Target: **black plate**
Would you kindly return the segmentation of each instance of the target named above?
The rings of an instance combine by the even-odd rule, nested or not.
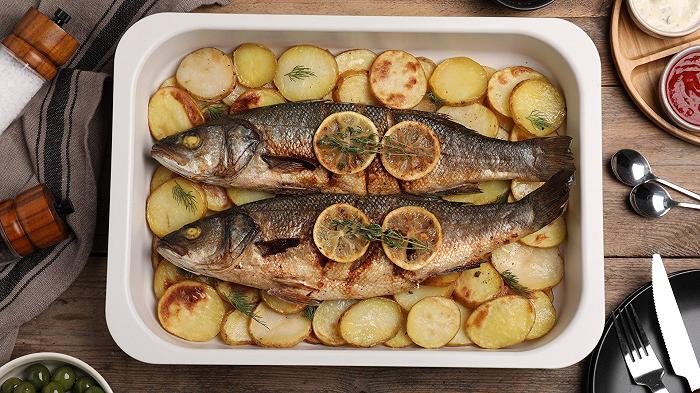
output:
[[[604,330],[603,335],[598,345],[591,355],[588,366],[587,391],[591,393],[606,393],[619,392],[644,393],[649,391],[645,388],[634,384],[626,367],[612,323],[612,319],[608,318]],[[618,307],[623,307],[631,302],[638,314],[641,323],[658,358],[666,371],[663,380],[668,390],[675,393],[690,392],[689,388],[685,379],[674,375],[663,341],[659,327],[653,303],[651,283],[647,283],[628,296]],[[688,270],[670,274],[669,278],[688,332],[695,349],[696,354],[700,353],[700,270]]]
[[[548,5],[555,0],[494,0],[497,2],[507,7],[517,10],[525,11],[534,10]]]

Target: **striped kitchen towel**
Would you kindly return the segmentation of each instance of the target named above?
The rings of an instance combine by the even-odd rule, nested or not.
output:
[[[227,2],[220,0],[51,0],[41,1],[5,0],[0,11],[0,38],[10,34],[13,26],[31,5],[50,16],[60,7],[73,17],[64,28],[81,42],[81,46],[52,82],[44,87],[26,108],[23,117],[11,125],[0,137],[0,200],[9,198],[38,183],[45,183],[57,198],[71,200],[76,211],[66,219],[74,234],[62,243],[16,262],[0,268],[0,365],[10,359],[19,327],[46,309],[77,277],[90,255],[94,234],[97,205],[97,181],[110,137],[111,123],[111,79],[113,56],[120,37],[133,23],[150,14],[167,11],[184,12],[205,4]],[[112,168],[119,168],[119,158],[115,158]]]

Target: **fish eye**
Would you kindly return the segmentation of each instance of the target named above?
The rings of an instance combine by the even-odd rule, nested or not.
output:
[[[186,229],[184,233],[184,237],[189,240],[194,240],[201,236],[201,228],[194,226]]]
[[[201,146],[202,142],[201,138],[197,135],[188,135],[183,137],[182,141],[182,145],[187,148],[191,150],[197,149]]]

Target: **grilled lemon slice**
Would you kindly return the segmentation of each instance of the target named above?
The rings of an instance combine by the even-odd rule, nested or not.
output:
[[[413,206],[406,206],[391,211],[384,219],[382,226],[383,237],[382,244],[385,254],[396,265],[407,270],[416,270],[428,264],[436,253],[443,241],[443,233],[438,219],[429,211],[421,207]]]
[[[352,262],[362,257],[369,247],[369,239],[363,235],[360,229],[370,224],[369,218],[360,210],[349,204],[340,203],[329,206],[321,212],[316,221],[313,230],[314,243],[323,255],[336,262]]]
[[[323,167],[333,173],[340,174],[351,174],[359,172],[367,168],[375,157],[379,144],[379,135],[376,127],[370,119],[358,113],[348,111],[331,114],[323,121],[314,135],[313,146],[316,157]]]
[[[414,121],[403,121],[389,128],[382,139],[381,152],[381,160],[384,167],[392,176],[405,181],[417,180],[428,174],[436,167],[440,157],[440,143],[436,135],[431,128],[422,123]]]

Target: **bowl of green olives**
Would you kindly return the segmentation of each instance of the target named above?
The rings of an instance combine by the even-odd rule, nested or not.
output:
[[[56,353],[43,352],[23,356],[13,360],[0,367],[0,393],[113,393],[104,378],[93,368],[79,359],[67,355]]]

